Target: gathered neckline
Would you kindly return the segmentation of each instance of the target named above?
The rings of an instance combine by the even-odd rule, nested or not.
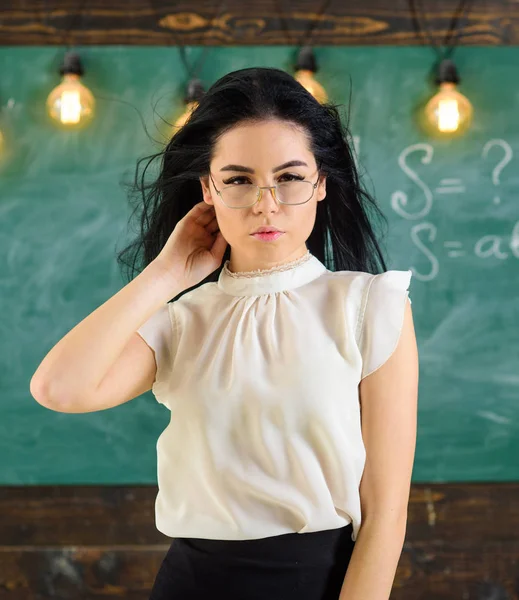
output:
[[[221,291],[236,296],[257,296],[292,290],[311,281],[327,271],[325,265],[308,251],[302,257],[270,268],[250,271],[231,272],[228,267],[229,260],[226,261],[220,273],[217,284]]]
[[[226,261],[223,268],[225,269],[228,276],[236,278],[248,278],[261,276],[265,276],[274,272],[280,272],[292,269],[300,264],[302,264],[311,259],[311,254],[308,250],[302,257],[286,263],[265,269],[260,269],[249,271],[240,271],[234,272],[229,270],[228,266],[230,261]]]

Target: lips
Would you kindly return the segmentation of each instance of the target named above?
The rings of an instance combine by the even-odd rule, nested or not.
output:
[[[252,233],[252,235],[262,233],[278,233],[276,232],[282,233],[282,231],[273,227],[262,227]]]
[[[284,235],[284,232],[278,230],[278,231],[265,232],[252,234],[252,237],[254,237],[259,240],[266,241],[272,241],[276,240],[283,235]]]

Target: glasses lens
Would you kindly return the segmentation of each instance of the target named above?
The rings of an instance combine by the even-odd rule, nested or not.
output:
[[[256,200],[258,192],[258,187],[251,184],[242,184],[238,185],[232,185],[225,187],[221,190],[222,201],[228,206],[234,208],[238,208],[252,205]]]
[[[280,202],[287,204],[303,204],[310,200],[314,190],[312,182],[308,181],[288,181],[277,184],[277,196]],[[258,187],[251,184],[242,184],[238,185],[232,185],[222,188],[221,193],[223,202],[228,206],[232,208],[239,208],[253,205],[258,197]]]
[[[278,198],[282,202],[288,204],[301,204],[307,202],[311,197],[313,193],[313,184],[309,181],[299,181],[296,180],[292,181],[280,182],[277,187]]]

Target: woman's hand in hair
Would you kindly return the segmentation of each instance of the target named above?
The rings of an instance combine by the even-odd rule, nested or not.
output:
[[[197,284],[213,272],[220,266],[227,246],[227,242],[218,228],[214,207],[203,201],[197,204],[178,222],[163,248],[155,260],[170,275],[174,278],[175,284],[181,285],[183,289],[187,289]]]

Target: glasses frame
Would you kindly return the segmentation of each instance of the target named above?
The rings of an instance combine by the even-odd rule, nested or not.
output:
[[[286,203],[280,200],[277,195],[277,185],[271,186],[255,186],[258,190],[257,197],[255,201],[251,204],[238,207],[234,207],[227,205],[223,199],[221,192],[216,186],[211,173],[209,172],[210,177],[213,183],[213,185],[220,199],[225,206],[231,209],[237,209],[250,208],[259,202],[262,197],[264,189],[270,189],[275,200],[278,204],[282,204],[290,206],[294,206],[306,204],[311,200],[318,185],[321,169],[317,169],[318,175],[318,180],[314,183],[307,180],[302,180],[312,184],[312,194],[305,202],[295,203]],[[224,187],[232,187],[232,185]]]

